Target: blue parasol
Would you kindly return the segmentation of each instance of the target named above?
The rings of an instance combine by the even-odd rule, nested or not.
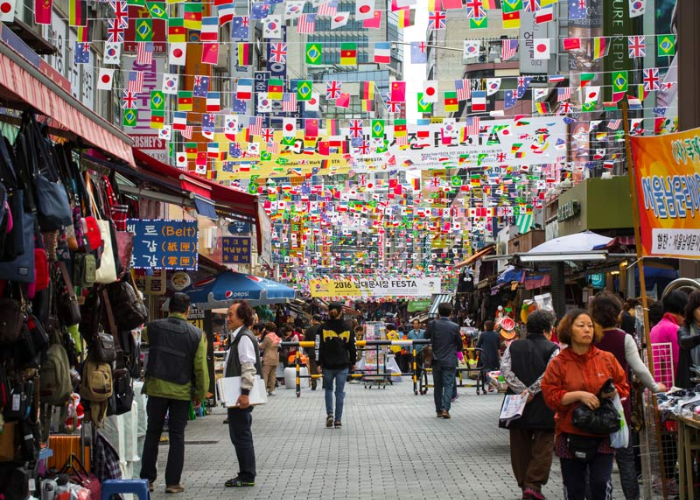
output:
[[[296,297],[294,289],[269,279],[254,276],[231,271],[227,271],[199,281],[182,291],[190,296],[191,302],[196,305],[198,309],[205,310],[229,306],[234,300],[242,299],[246,300],[253,306],[277,303],[283,303]]]

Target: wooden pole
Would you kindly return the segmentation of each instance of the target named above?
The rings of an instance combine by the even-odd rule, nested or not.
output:
[[[632,155],[630,139],[630,126],[627,100],[622,102],[623,123],[625,136],[625,146],[628,165],[628,176],[630,184],[630,188],[637,260],[639,272],[639,278],[644,320],[644,334],[649,370],[654,375],[654,364],[653,353],[650,335],[648,301],[644,271],[643,252],[638,205],[638,196],[636,186],[636,176],[634,159]],[[660,466],[660,472],[662,480],[662,488],[663,498],[668,498],[668,489],[664,463],[664,455],[661,434],[660,421],[657,404],[656,397],[652,395],[652,406],[655,423],[655,430]]]

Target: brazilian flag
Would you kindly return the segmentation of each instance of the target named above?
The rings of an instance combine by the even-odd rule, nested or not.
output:
[[[123,126],[128,127],[135,127],[137,124],[137,115],[136,110],[132,109],[125,109],[123,116]]]
[[[165,2],[156,1],[156,2],[148,2],[148,8],[153,19],[168,19],[168,13],[166,9]]]
[[[165,104],[165,100],[164,95],[162,91],[156,91],[151,91],[150,98],[150,109],[156,111],[160,111],[164,110]]]
[[[473,29],[483,29],[488,27],[488,17],[485,16],[481,18],[470,18],[470,28]]]
[[[135,36],[135,42],[148,42],[152,41],[153,35],[152,19],[138,19],[134,22],[136,23]]]
[[[299,101],[309,101],[312,96],[312,81],[308,80],[299,80],[297,86],[297,97]]]
[[[372,138],[384,138],[384,119],[373,119],[371,129],[372,134]]]
[[[431,113],[432,111],[432,102],[427,102],[423,101],[423,94],[424,93],[420,92],[417,95],[417,104],[418,112],[421,113]]]
[[[322,62],[322,43],[306,43],[306,63],[309,65],[320,65]]]
[[[614,71],[611,76],[612,80],[613,92],[619,93],[620,92],[627,92],[628,88],[628,75],[627,71]]]

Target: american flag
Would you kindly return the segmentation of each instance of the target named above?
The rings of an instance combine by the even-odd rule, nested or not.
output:
[[[193,126],[191,125],[187,125],[184,130],[181,131],[181,135],[185,138],[187,139],[191,139],[192,138],[193,130]]]
[[[614,119],[616,120],[612,120],[608,121],[608,126],[607,124],[608,129],[613,130],[618,130],[618,129],[620,126],[622,121],[619,119]]]
[[[323,16],[332,17],[336,15],[337,11],[338,1],[336,0],[329,0],[320,4],[317,11],[317,16]]]
[[[271,44],[270,55],[270,61],[280,63],[286,63],[287,51],[287,43],[283,42],[277,42]]]
[[[471,85],[469,79],[455,80],[455,88],[457,93],[457,97],[459,101],[467,100],[471,98]]]
[[[142,71],[130,71],[128,80],[127,91],[136,94],[142,92],[143,88],[144,79],[144,75]]]
[[[572,95],[572,88],[570,87],[564,87],[562,88],[557,88],[557,102],[560,102],[565,101],[570,99]]]
[[[303,34],[311,34],[315,33],[315,22],[316,14],[303,14],[299,17],[297,29],[298,33]]]
[[[504,62],[510,59],[517,53],[518,45],[518,39],[506,39],[508,40],[503,40],[502,45],[502,53],[501,58]]]
[[[256,116],[254,117],[250,117],[249,121],[249,125],[248,129],[251,135],[262,136],[262,130],[263,120],[261,116]]]
[[[467,118],[465,125],[466,133],[468,136],[478,136],[479,134],[480,122],[480,118],[476,117]]]
[[[282,101],[282,108],[284,112],[295,112],[297,107],[297,97],[296,93],[284,93]]]
[[[137,54],[136,63],[144,65],[152,64],[153,59],[154,45],[152,42],[139,42],[137,45]]]

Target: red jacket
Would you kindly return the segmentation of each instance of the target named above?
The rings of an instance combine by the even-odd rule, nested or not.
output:
[[[578,355],[570,348],[562,349],[558,355],[547,366],[541,386],[546,404],[555,411],[555,430],[557,435],[563,432],[582,435],[589,435],[573,425],[572,420],[573,411],[581,403],[576,403],[565,406],[561,404],[562,397],[568,392],[581,391],[597,394],[608,379],[612,378],[621,400],[629,396],[629,388],[626,375],[613,354],[603,351],[592,346],[586,355]]]

